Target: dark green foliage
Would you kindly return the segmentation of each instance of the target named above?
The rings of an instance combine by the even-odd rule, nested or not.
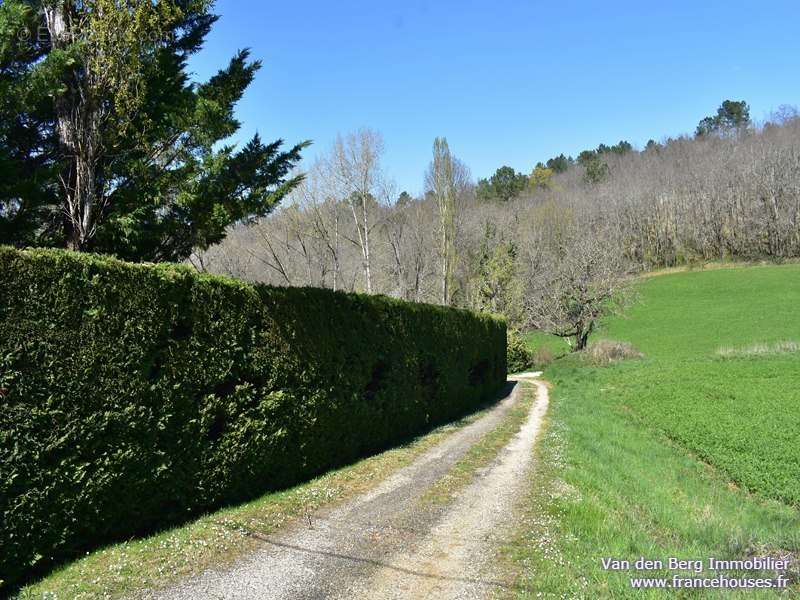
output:
[[[596,159],[597,155],[597,151],[593,150],[584,150],[578,155],[577,160],[578,164],[585,167],[591,161]]]
[[[607,164],[603,160],[598,157],[587,164],[584,176],[584,180],[588,183],[593,184],[599,183],[605,180],[608,175],[609,169]]]
[[[617,144],[608,148],[609,153],[610,152],[621,155],[626,153],[632,150],[633,148],[632,144],[625,140],[622,140]]]
[[[661,150],[661,145],[654,140],[653,139],[649,139],[645,147],[644,151],[647,152],[657,152],[660,148]]]
[[[269,489],[285,486],[385,447],[469,411],[499,389],[506,377],[506,333],[503,321],[459,310],[310,288],[269,288],[194,272],[177,265],[133,265],[108,258],[56,250],[19,251],[0,247],[0,568],[5,584],[15,584],[52,564],[103,543],[181,521],[210,508],[251,498]]]
[[[533,354],[521,335],[516,330],[510,329],[507,334],[507,367],[509,373],[517,373],[522,372],[529,368],[533,365]]]
[[[57,211],[57,197],[51,183],[59,175],[53,161],[56,150],[55,133],[52,126],[52,96],[57,86],[45,69],[40,69],[36,76],[32,73],[33,67],[41,61],[46,49],[38,35],[39,18],[28,2],[7,2],[0,2],[0,242],[7,240],[22,245],[52,242],[53,233],[61,226]]]
[[[607,146],[602,152],[600,149],[603,145],[601,144],[598,150],[589,150],[581,152],[578,158],[578,163],[584,167],[584,174],[583,178],[586,183],[591,184],[596,184],[605,180],[608,175],[609,169],[607,164],[602,157],[602,154],[609,150]]]
[[[136,104],[115,103],[111,89],[91,90],[84,73],[94,45],[85,42],[93,27],[66,32],[73,41],[62,48],[53,45],[45,21],[43,0],[8,0],[0,3],[0,203],[0,242],[17,246],[69,246],[75,249],[106,253],[134,261],[181,261],[195,248],[205,249],[223,239],[229,225],[268,214],[300,178],[290,174],[307,142],[286,148],[281,140],[265,143],[257,135],[238,146],[226,143],[241,127],[233,111],[262,64],[250,59],[248,50],[239,51],[218,73],[205,82],[192,81],[187,62],[198,51],[216,19],[209,0],[163,0],[157,4],[169,15],[151,21],[143,36],[154,41],[141,47],[123,35],[113,51],[137,58]],[[71,194],[85,198],[74,185],[79,158],[92,166],[92,197],[83,213],[91,227],[79,241],[67,208]],[[101,123],[89,142],[86,131],[70,129],[80,148],[94,148],[90,156],[66,146],[58,131],[74,113]],[[91,2],[59,2],[70,23],[90,22]],[[118,3],[121,14],[144,3]]]
[[[625,140],[622,140],[614,146],[608,146],[602,143],[594,150],[584,150],[578,156],[577,163],[584,167],[584,181],[589,184],[596,184],[602,182],[608,177],[609,171],[608,163],[603,159],[603,155],[610,154],[622,155],[633,150],[633,146]]]
[[[525,190],[528,184],[528,178],[525,174],[515,172],[513,168],[504,166],[497,169],[494,175],[488,179],[479,179],[476,193],[478,199],[484,201],[507,201],[517,196]]]
[[[717,110],[717,115],[706,117],[699,122],[696,131],[696,136],[700,137],[706,135],[714,133],[721,134],[728,134],[742,130],[750,125],[750,109],[748,104],[744,101],[738,101],[724,100]]]
[[[555,157],[549,159],[546,163],[546,168],[553,170],[556,173],[562,173],[568,170],[573,162],[573,158],[565,156],[563,153]]]
[[[408,192],[405,191],[401,192],[396,201],[396,207],[401,208],[409,205],[413,200],[412,196]]]
[[[512,326],[519,324],[523,319],[523,287],[515,271],[515,261],[517,254],[517,249],[513,241],[505,240],[495,225],[487,222],[479,253],[475,258],[475,274],[470,286],[472,290],[471,308],[483,312],[488,312],[501,315]]]
[[[621,155],[632,150],[633,146],[628,142],[622,139],[618,144],[610,146],[602,143],[598,145],[597,149],[593,151],[586,151],[581,155],[585,155],[586,152],[590,153],[594,153],[599,155],[608,153],[612,153]]]
[[[602,155],[613,154],[622,155],[633,150],[633,146],[625,140],[621,140],[618,144],[610,146],[602,143],[594,150],[584,150],[578,155],[577,162],[584,167],[584,182],[591,184],[596,184],[605,180],[609,173],[609,168]]]

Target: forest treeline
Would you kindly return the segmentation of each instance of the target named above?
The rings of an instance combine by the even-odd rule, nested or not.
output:
[[[253,224],[233,226],[224,242],[190,258],[198,268],[276,285],[311,286],[386,294],[412,301],[450,304],[502,313],[515,325],[530,325],[526,302],[545,272],[579,254],[624,259],[629,270],[658,268],[710,260],[751,259],[783,259],[800,255],[800,119],[795,109],[783,107],[762,124],[752,124],[746,103],[725,101],[716,114],[701,121],[694,135],[650,142],[639,151],[626,141],[581,153],[576,159],[562,155],[536,165],[528,176],[503,166],[490,178],[473,182],[468,167],[449,153],[450,149],[437,138],[423,196],[417,197],[395,191],[382,163],[383,143],[379,132],[364,130],[340,138],[308,169],[304,180],[277,211]]]
[[[726,100],[689,135],[636,149],[627,140],[586,150],[573,157],[562,154],[536,164],[527,174],[506,166],[476,182],[444,138],[435,138],[423,192],[416,198],[395,188],[383,163],[383,137],[368,128],[340,137],[311,164],[299,167],[308,142],[263,141],[258,135],[237,145],[233,138],[241,126],[234,111],[262,64],[243,49],[204,82],[195,79],[188,66],[217,20],[212,2],[177,0],[142,2],[7,0],[0,7],[0,244],[18,247],[56,247],[115,256],[132,262],[190,262],[200,269],[282,286],[317,286],[502,313],[514,327],[537,327],[573,339],[575,349],[583,348],[597,318],[620,294],[630,271],[715,259],[787,258],[799,253],[800,121],[794,108],[781,109],[762,124],[753,124],[746,101]]]

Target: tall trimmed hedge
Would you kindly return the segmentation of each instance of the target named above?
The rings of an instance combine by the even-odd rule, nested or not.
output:
[[[467,412],[499,389],[506,377],[506,331],[504,322],[464,311],[310,288],[273,288],[197,273],[177,265],[134,265],[102,257],[49,250],[20,251],[0,247],[0,578],[9,586],[50,565],[102,543],[184,520],[195,513],[291,484],[375,451]]]

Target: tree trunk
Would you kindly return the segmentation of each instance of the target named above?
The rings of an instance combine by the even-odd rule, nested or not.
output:
[[[333,262],[334,271],[333,272],[333,292],[337,291],[339,270],[340,267],[339,262],[339,218],[338,211],[335,215],[334,228],[334,239]]]
[[[449,249],[448,245],[446,224],[443,224],[442,231],[442,304],[446,306],[450,304],[449,291]]]
[[[84,73],[80,75],[73,74],[72,89],[55,99],[56,128],[62,153],[65,159],[65,166],[61,178],[66,245],[70,250],[85,251],[95,230],[97,195],[97,176],[96,167],[100,154],[100,111],[93,103],[87,90],[82,88],[83,82],[88,75]],[[68,16],[64,2],[57,2],[44,10],[49,34],[55,48],[63,48],[71,42],[73,33],[70,29]]]
[[[368,294],[372,294],[371,275],[371,264],[369,238],[370,233],[369,228],[367,204],[367,198],[363,196],[361,200],[362,206],[362,212],[364,235],[364,264],[366,283],[366,290]]]
[[[370,265],[369,242],[369,231],[367,226],[368,222],[366,206],[366,200],[362,197],[360,198],[362,209],[362,222],[359,221],[355,203],[352,199],[350,203],[355,227],[358,234],[358,240],[361,252],[362,260],[362,266],[365,282],[366,292],[371,294],[371,276]]]
[[[588,340],[593,330],[594,322],[592,321],[586,327],[582,322],[576,326],[575,345],[573,348],[574,352],[585,350],[588,345]]]

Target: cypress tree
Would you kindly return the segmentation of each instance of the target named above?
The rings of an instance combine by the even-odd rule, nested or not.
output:
[[[228,226],[268,214],[301,177],[291,175],[308,141],[286,149],[281,139],[267,144],[257,135],[240,146],[227,142],[240,127],[233,110],[261,66],[250,58],[248,49],[239,51],[224,68],[206,82],[193,82],[187,70],[188,59],[198,51],[216,19],[211,0],[6,0],[0,4],[0,244],[62,246],[76,250],[102,252],[137,261],[182,261],[195,248],[204,249],[222,240]]]

